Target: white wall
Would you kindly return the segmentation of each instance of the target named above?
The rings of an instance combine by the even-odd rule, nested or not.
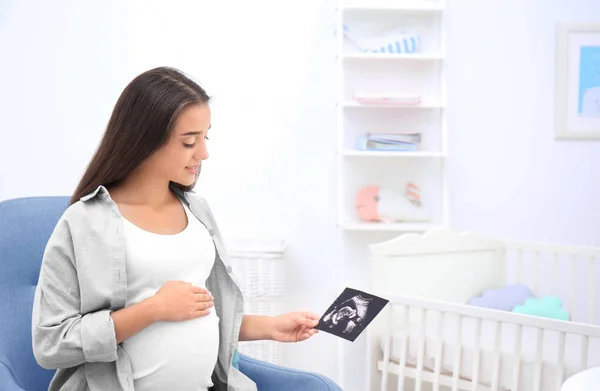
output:
[[[531,0],[488,1],[454,0],[451,12],[451,36],[449,60],[450,74],[449,99],[452,130],[450,167],[452,192],[451,211],[453,224],[460,228],[481,230],[492,234],[523,239],[594,245],[600,245],[598,230],[600,226],[600,182],[594,173],[600,171],[600,142],[570,142],[554,140],[555,26],[557,22],[600,21],[600,2],[596,0],[557,1]]]
[[[341,248],[335,227],[334,160],[335,139],[333,1],[308,0],[293,3],[264,0],[251,2],[168,2],[144,1],[88,3],[71,1],[31,2],[12,0],[0,3],[0,45],[2,49],[0,107],[3,120],[0,130],[0,199],[31,195],[70,194],[98,142],[118,93],[133,76],[149,67],[166,64],[183,68],[201,82],[214,97],[214,130],[211,135],[211,158],[200,183],[226,233],[238,237],[248,232],[284,238],[289,244],[289,308],[306,307],[320,313],[340,289],[335,276],[341,274],[349,286],[363,287],[366,267],[364,244],[390,236],[344,234],[345,246]],[[591,174],[600,168],[600,144],[593,142],[557,142],[553,140],[555,22],[600,20],[600,3],[596,0],[547,1],[539,0],[451,0],[449,12],[449,81],[451,217],[454,226],[515,238],[599,245],[600,210],[595,203],[600,197],[600,182]],[[310,342],[286,346],[286,364],[336,377],[336,339],[323,333]],[[362,391],[365,377],[364,339],[345,344],[345,390]]]

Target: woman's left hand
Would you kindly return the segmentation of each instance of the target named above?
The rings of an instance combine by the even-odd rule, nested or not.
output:
[[[292,312],[275,316],[273,320],[273,327],[272,338],[277,341],[282,342],[298,342],[303,341],[311,337],[319,331],[313,328],[319,323],[319,317],[315,314],[309,312],[301,311],[299,312]]]

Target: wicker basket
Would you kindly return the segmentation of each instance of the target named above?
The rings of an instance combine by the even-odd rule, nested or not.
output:
[[[239,285],[244,297],[244,310],[245,314],[262,315],[276,315],[283,312],[283,302],[285,294],[285,267],[284,263],[285,245],[281,240],[246,239],[233,242],[228,247],[234,277]],[[282,358],[282,344],[274,341],[252,341],[250,342],[240,342],[238,348],[240,353],[275,364],[281,364]]]

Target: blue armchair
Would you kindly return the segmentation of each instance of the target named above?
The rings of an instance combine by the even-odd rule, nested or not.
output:
[[[4,391],[38,391],[47,390],[54,371],[42,369],[34,359],[31,338],[31,315],[34,293],[43,252],[56,223],[68,205],[68,197],[33,197],[16,199],[0,202],[0,389]],[[281,367],[247,357],[239,354],[239,368],[257,384],[259,391],[302,391],[341,391],[340,387],[327,378],[320,375]]]

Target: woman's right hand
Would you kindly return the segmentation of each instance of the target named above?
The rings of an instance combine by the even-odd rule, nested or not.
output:
[[[156,319],[159,321],[169,321],[174,322],[187,320],[197,318],[208,315],[214,304],[214,299],[207,289],[195,286],[190,283],[182,281],[167,281],[157,292],[152,298],[155,303],[157,308]]]

